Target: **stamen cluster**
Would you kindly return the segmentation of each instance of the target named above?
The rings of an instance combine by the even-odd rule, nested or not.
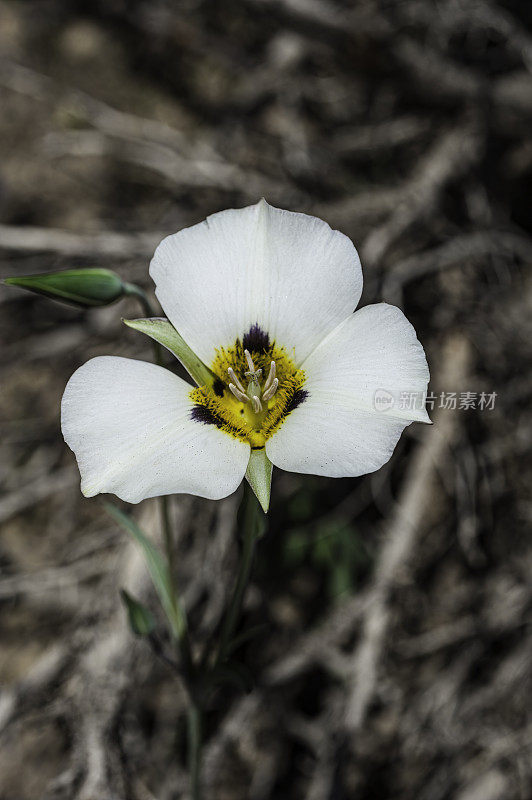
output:
[[[231,366],[227,371],[230,379],[229,388],[233,395],[239,400],[244,403],[251,403],[255,413],[260,413],[263,409],[263,405],[272,399],[279,385],[279,381],[276,375],[276,365],[274,360],[271,361],[268,376],[262,388],[260,386],[260,380],[263,371],[262,368],[256,369],[251,355],[249,350],[245,349],[244,354],[250,371],[245,371],[245,377],[249,379],[247,390],[246,390]]]
[[[269,342],[265,336],[257,347],[244,346],[243,340],[237,339],[233,346],[218,349],[215,361],[209,366],[219,380],[213,385],[199,386],[190,393],[194,404],[192,415],[196,421],[212,425],[236,438],[247,442],[255,449],[262,447],[281,425],[286,417],[305,400],[307,393],[304,389],[305,377],[303,370],[297,368],[285,349]]]

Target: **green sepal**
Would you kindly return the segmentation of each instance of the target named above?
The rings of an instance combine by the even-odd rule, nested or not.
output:
[[[183,611],[173,593],[168,564],[158,549],[146,536],[135,521],[110,502],[105,501],[104,506],[108,512],[122,528],[131,534],[141,549],[152,581],[170,625],[173,636],[180,641],[186,632],[186,619]]]
[[[153,616],[150,611],[124,589],[120,589],[120,595],[127,612],[130,626],[133,633],[138,636],[148,636],[155,630],[155,621]]]
[[[55,300],[80,307],[93,307],[109,305],[124,296],[127,292],[127,286],[115,272],[101,268],[81,268],[33,275],[7,278],[2,281],[7,285],[19,287]]]
[[[272,462],[267,457],[265,447],[251,451],[250,457],[246,473],[246,478],[259,502],[264,512],[267,513],[269,508],[271,489],[272,472],[273,468]]]
[[[165,318],[144,318],[135,320],[122,319],[128,327],[146,334],[166,348],[176,356],[191,376],[198,386],[212,385],[217,379],[216,375],[206,366],[192,350],[169,321]]]

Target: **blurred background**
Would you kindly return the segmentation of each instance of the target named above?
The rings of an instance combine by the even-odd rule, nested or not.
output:
[[[532,796],[531,436],[532,90],[532,4],[517,0],[361,0],[355,4],[320,0],[92,0],[0,2],[0,277],[85,265],[109,267],[152,292],[146,268],[160,238],[226,207],[249,205],[264,196],[274,205],[318,215],[353,238],[362,258],[365,280],[363,304],[385,300],[401,306],[417,330],[430,362],[433,425],[407,428],[390,462],[376,474],[357,479],[332,480],[275,472],[269,534],[262,540],[245,611],[245,625],[267,622],[267,628],[238,653],[257,677],[248,696],[232,690],[217,696],[207,721],[205,781],[208,800],[529,800]],[[145,572],[126,536],[106,515],[98,498],[84,500],[74,459],[59,434],[59,404],[67,379],[86,358],[105,353],[151,359],[149,341],[121,324],[120,317],[142,315],[133,299],[87,313],[1,285],[0,503],[0,797],[4,800],[167,800],[186,797],[182,690],[164,665],[130,634],[117,591],[123,584],[156,608]],[[238,556],[233,529],[239,494],[218,503],[182,496],[173,501],[180,578],[198,644],[216,625]],[[159,529],[156,503],[148,500],[134,509],[139,520],[155,538]]]

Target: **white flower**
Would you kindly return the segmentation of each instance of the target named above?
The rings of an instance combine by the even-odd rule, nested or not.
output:
[[[171,323],[198,357],[217,375],[217,381],[195,389],[165,368],[141,361],[109,356],[94,358],[77,370],[68,383],[62,400],[62,427],[64,438],[77,456],[85,496],[108,491],[133,504],[151,496],[183,492],[217,500],[233,492],[244,478],[251,452],[265,454],[274,465],[285,470],[335,477],[356,476],[379,469],[390,457],[403,429],[413,421],[430,422],[422,402],[407,408],[398,398],[406,393],[423,397],[430,377],[424,353],[413,328],[398,308],[385,304],[370,305],[353,313],[362,292],[362,275],[359,258],[350,239],[315,217],[276,209],[262,201],[252,207],[216,213],[203,222],[162,240],[149,267],[158,298]],[[374,401],[379,392],[387,398],[384,407]]]

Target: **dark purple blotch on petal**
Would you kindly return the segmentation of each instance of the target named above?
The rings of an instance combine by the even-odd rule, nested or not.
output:
[[[202,405],[198,404],[193,406],[191,413],[191,419],[202,424],[209,424],[214,425],[219,428],[223,428],[224,421],[210,409]]]
[[[251,352],[260,353],[267,352],[270,346],[270,339],[268,333],[262,330],[256,322],[250,328],[248,332],[243,337],[242,343],[244,348]]]
[[[284,413],[287,415],[298,407],[306,400],[309,395],[308,391],[301,389],[297,389],[294,393],[288,402]]]

